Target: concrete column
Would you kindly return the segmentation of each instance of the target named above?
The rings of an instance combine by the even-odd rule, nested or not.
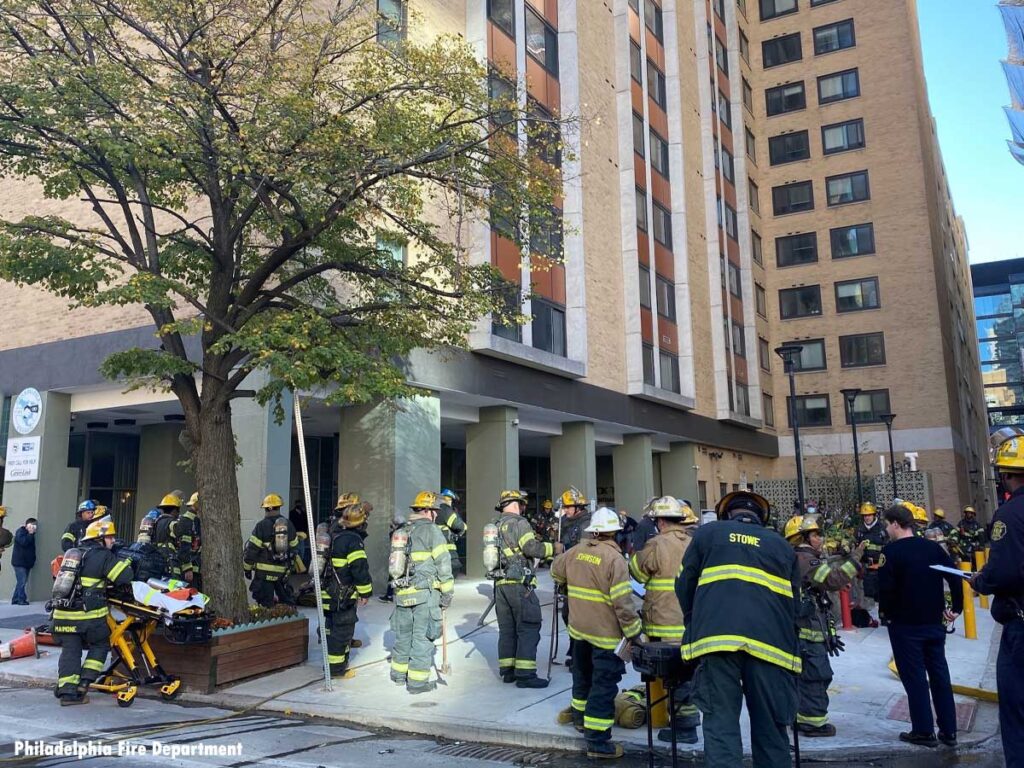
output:
[[[9,481],[4,484],[3,501],[8,510],[5,527],[13,533],[31,516],[38,520],[36,539],[36,564],[31,572],[27,590],[30,601],[47,600],[53,584],[48,563],[61,552],[60,539],[65,526],[74,519],[79,471],[68,467],[68,438],[70,431],[70,395],[53,392],[42,392],[42,416],[35,430],[25,437],[40,437],[38,479],[29,481]],[[9,601],[15,582],[13,569],[10,565],[11,550],[4,554],[3,569],[0,573],[0,599]],[[12,425],[9,438],[24,437],[15,432]]]
[[[700,515],[698,485],[696,464],[697,465],[696,443],[676,442],[671,444],[669,452],[660,454],[662,486],[662,493],[668,495],[689,500],[695,512]]]
[[[386,588],[389,545],[389,525],[395,516],[405,519],[412,499],[421,490],[440,490],[440,400],[435,394],[431,394],[391,403],[367,404],[343,408],[339,445],[339,490],[355,492],[374,505],[374,512],[369,518],[366,548],[375,590],[381,594]]]
[[[196,489],[194,476],[179,463],[189,458],[179,439],[183,426],[175,423],[161,423],[140,427],[137,499],[134,524],[135,528],[148,510],[156,506],[165,494],[174,489],[181,489],[186,495],[183,501]],[[131,536],[124,535],[125,540],[134,540],[134,530]]]
[[[575,486],[585,494],[588,499],[595,499],[597,491],[595,441],[593,422],[572,422],[563,424],[562,435],[550,438],[551,490],[554,499],[570,486]]]
[[[282,396],[283,420],[277,424],[273,405],[261,406],[253,398],[237,399],[232,404],[232,423],[241,464],[236,470],[239,495],[242,538],[247,539],[253,527],[264,515],[260,505],[265,495],[272,492],[282,496],[285,514],[289,508],[290,463],[293,422],[293,403],[291,393],[286,391]]]
[[[465,504],[467,523],[467,575],[478,578],[484,576],[481,540],[483,527],[496,516],[493,508],[500,490],[519,488],[519,453],[518,412],[515,408],[500,406],[480,409],[478,423],[468,425],[466,431],[466,474],[467,498]]]
[[[651,435],[626,435],[622,445],[613,447],[613,471],[616,509],[624,510],[635,519],[640,517],[645,503],[655,494],[654,485]]]

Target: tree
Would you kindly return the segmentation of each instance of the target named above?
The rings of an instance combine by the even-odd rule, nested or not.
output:
[[[101,363],[104,375],[137,386],[170,388],[182,406],[186,441],[205,513],[204,574],[218,611],[239,620],[248,614],[239,556],[240,529],[231,402],[246,395],[271,403],[285,391],[330,385],[329,401],[345,403],[409,395],[400,362],[412,349],[464,344],[468,330],[486,312],[518,314],[502,306],[502,280],[489,265],[472,265],[462,244],[464,222],[492,210],[520,243],[552,216],[559,172],[514,136],[516,125],[533,138],[557,132],[561,124],[519,112],[514,96],[490,98],[487,71],[457,37],[378,44],[376,3],[354,0],[5,0],[0,7],[0,176],[37,180],[48,197],[83,205],[89,221],[53,216],[0,222],[0,279],[46,288],[77,307],[140,304],[152,318],[159,347],[122,350]],[[258,392],[242,388],[254,370],[268,374]],[[394,259],[392,246],[409,246],[408,263]]]

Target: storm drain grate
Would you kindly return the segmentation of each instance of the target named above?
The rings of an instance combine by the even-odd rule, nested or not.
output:
[[[435,746],[426,751],[431,753],[454,757],[505,763],[526,766],[544,766],[549,764],[550,756],[545,754],[524,750],[473,744],[451,744]]]

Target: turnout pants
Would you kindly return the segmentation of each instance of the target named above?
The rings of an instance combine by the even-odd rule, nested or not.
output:
[[[85,689],[98,678],[104,667],[107,655],[110,649],[109,632],[106,619],[92,619],[71,625],[63,620],[64,625],[76,627],[76,631],[70,632],[62,631],[56,626],[53,633],[54,640],[60,644],[61,652],[58,664],[58,679],[55,693],[58,697],[79,695],[79,687]],[[87,649],[86,660],[82,662],[82,651]]]
[[[407,607],[397,606],[393,612],[390,625],[395,635],[391,661],[391,680],[397,683],[405,683],[408,690],[433,688],[433,681],[429,678],[435,649],[434,642],[441,634],[441,612],[438,592],[431,591],[426,602]]]
[[[915,625],[891,624],[888,629],[890,641],[899,676],[907,694],[913,732],[927,734],[934,733],[933,703],[938,722],[939,730],[946,735],[957,735],[956,712],[948,667],[944,651],[946,634],[943,625]]]
[[[344,674],[348,666],[350,648],[354,632],[355,626],[358,620],[356,602],[349,600],[336,610],[325,610],[324,613],[330,671],[332,676]]]
[[[1024,768],[1024,678],[1021,673],[1024,668],[1024,619],[1016,619],[1003,626],[997,663],[997,681],[999,700],[1000,731],[1005,759],[1007,768]]]
[[[586,641],[575,640],[571,675],[573,679],[571,707],[575,713],[582,713],[586,741],[593,743],[609,742],[615,715],[615,698],[618,692],[618,685],[625,671],[624,662],[612,651],[599,648]]]
[[[798,686],[799,697],[796,721],[800,726],[821,727],[828,723],[828,713],[829,699],[827,690],[833,679],[833,673],[825,644],[801,640],[802,671]]]
[[[794,719],[796,708],[796,675],[776,665],[758,659],[744,652],[722,652],[703,656],[694,677],[694,700],[704,715],[703,725],[705,768],[733,768],[743,765],[743,750],[739,720],[745,698],[751,725],[751,749],[755,768],[791,768],[791,760],[787,727]]]
[[[514,674],[517,679],[530,679],[536,677],[537,664],[536,657],[542,623],[542,613],[539,600],[534,590],[516,582],[516,584],[499,584],[495,586],[495,610],[499,628],[498,655],[499,672],[504,676]]]
[[[278,602],[289,605],[295,605],[296,601],[287,579],[287,574],[276,580],[263,579],[258,573],[253,578],[250,587],[251,595],[256,603],[267,608],[273,607],[275,594],[276,594]]]

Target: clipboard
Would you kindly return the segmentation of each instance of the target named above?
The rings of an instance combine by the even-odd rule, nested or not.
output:
[[[976,574],[975,572],[965,571],[955,568],[939,565],[931,565],[930,568],[937,571],[958,576],[968,581],[973,578]]]

